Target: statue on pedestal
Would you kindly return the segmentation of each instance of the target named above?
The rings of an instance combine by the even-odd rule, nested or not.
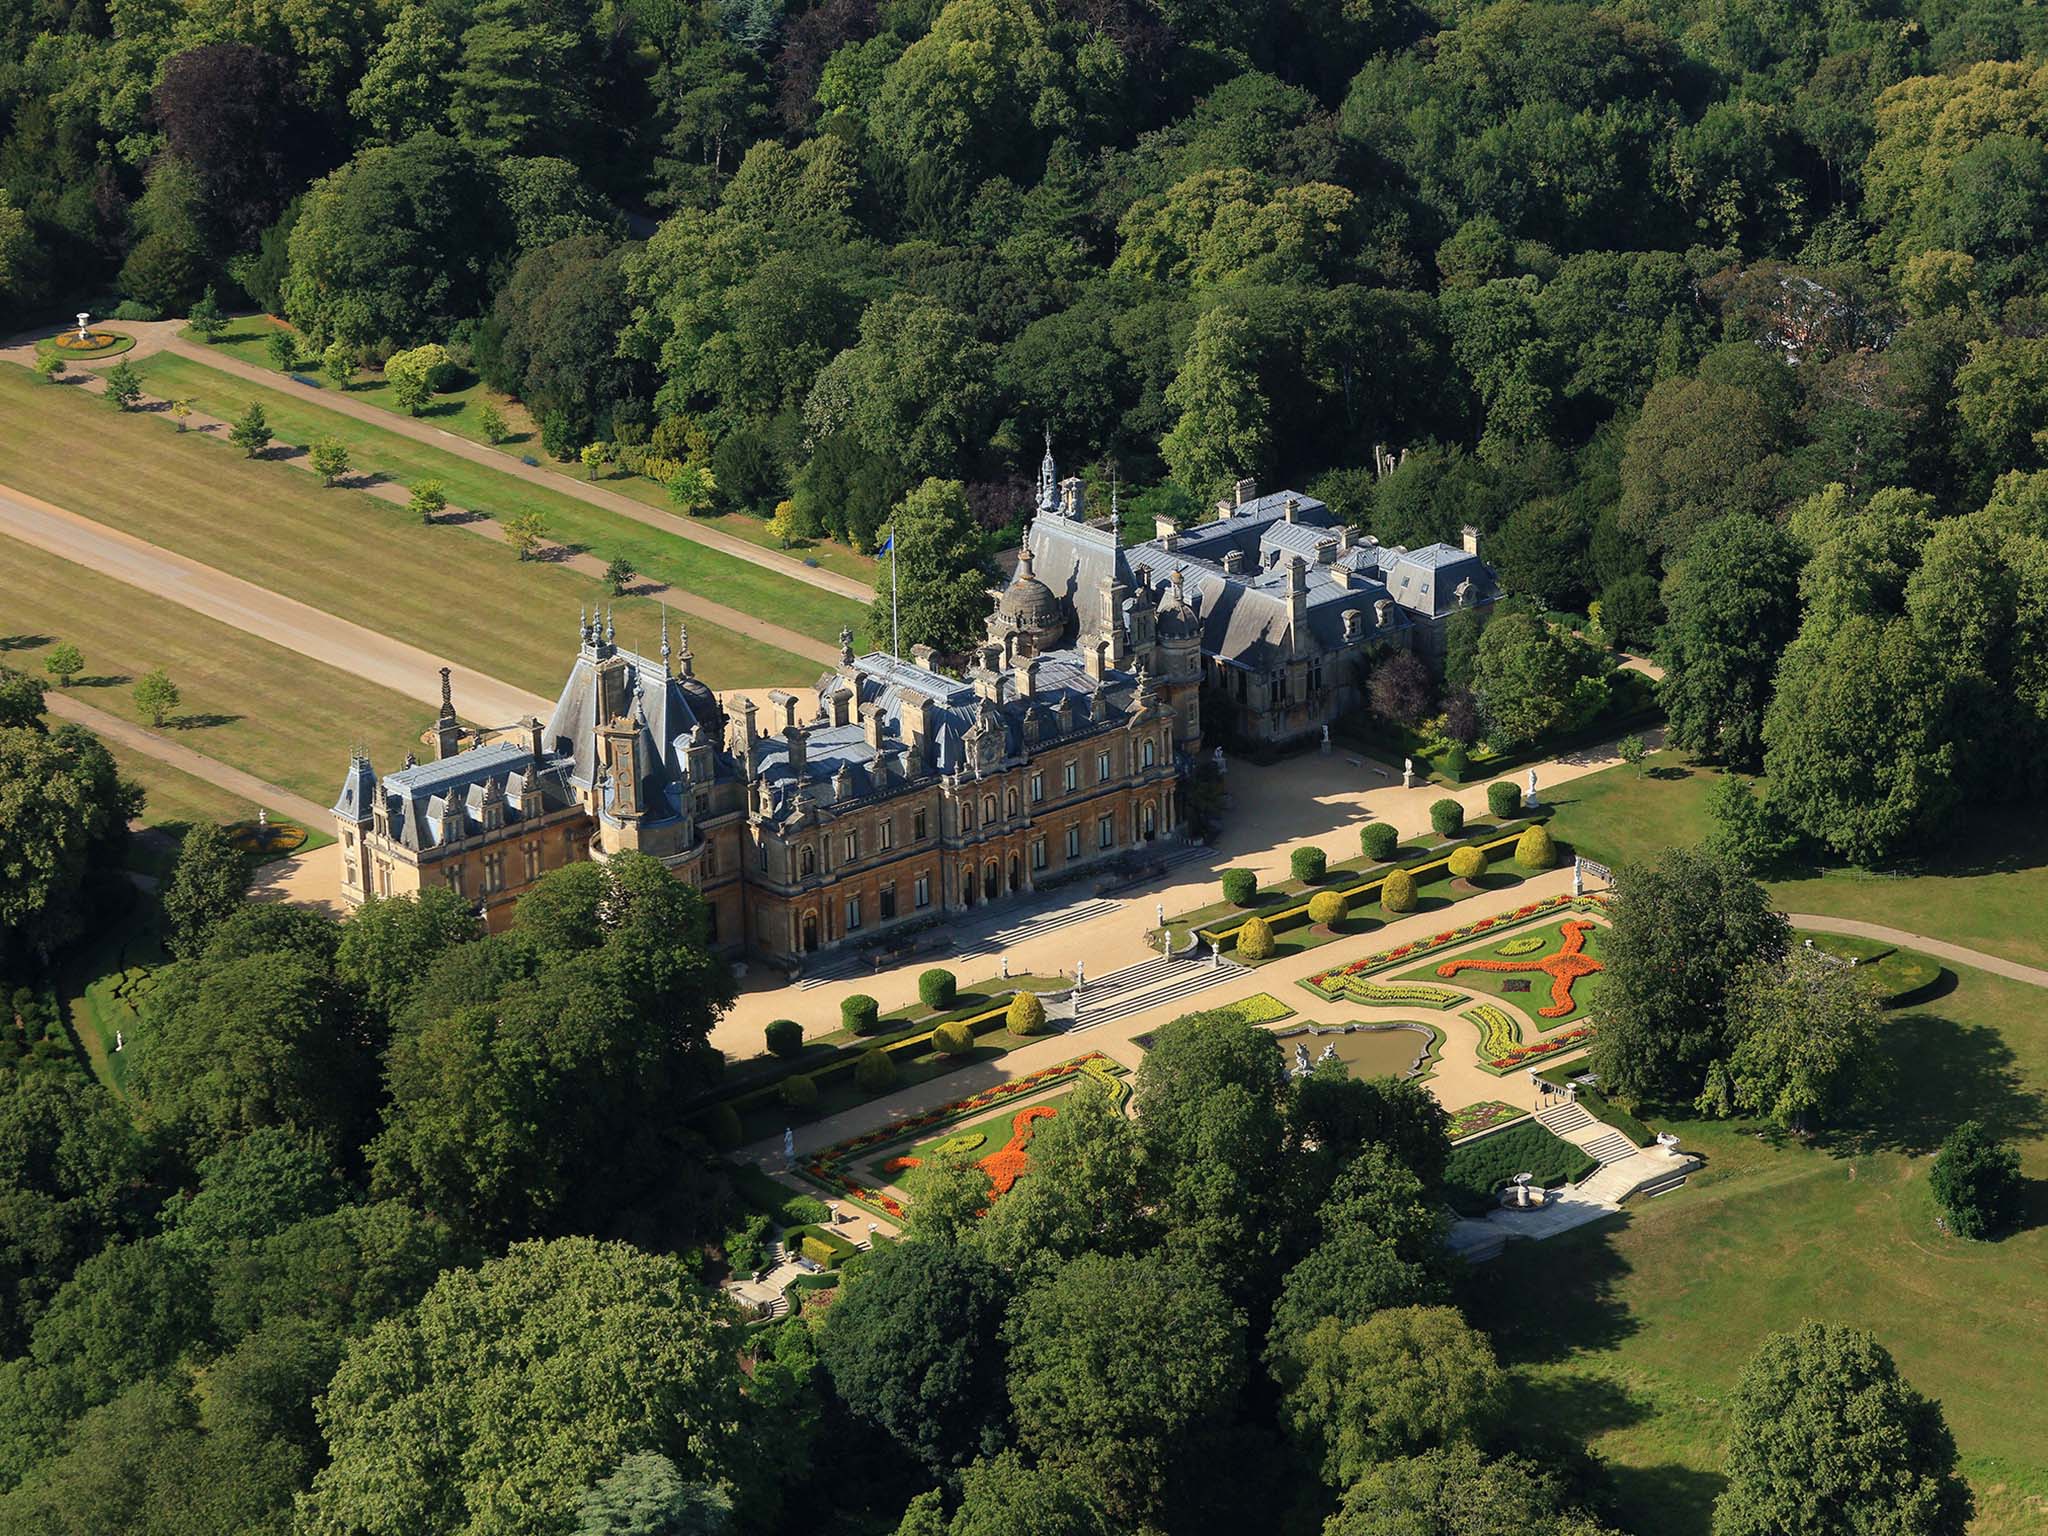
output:
[[[1412,756],[1404,757],[1403,778],[1403,789],[1412,789],[1415,784],[1415,769]]]
[[[1536,770],[1532,767],[1528,770],[1527,779],[1527,787],[1524,804],[1525,810],[1535,810],[1539,804],[1537,793],[1537,777]]]

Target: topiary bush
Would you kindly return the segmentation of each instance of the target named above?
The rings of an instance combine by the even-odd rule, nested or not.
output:
[[[955,1006],[957,994],[957,980],[953,972],[943,968],[932,968],[921,973],[918,982],[919,998],[928,1010],[943,1011]]]
[[[1336,891],[1321,891],[1312,896],[1308,904],[1308,915],[1313,923],[1326,928],[1332,927],[1345,916],[1348,905],[1346,895]]]
[[[785,1106],[791,1110],[802,1111],[814,1108],[818,1101],[819,1091],[815,1082],[810,1076],[803,1074],[794,1074],[784,1080],[780,1086],[781,1097]]]
[[[1539,823],[1528,827],[1521,835],[1516,844],[1514,857],[1517,864],[1529,871],[1549,870],[1557,861],[1557,850],[1547,826]]]
[[[1398,833],[1390,824],[1375,822],[1366,825],[1360,829],[1361,851],[1365,857],[1376,862],[1385,862],[1393,857],[1398,847],[1399,841]]]
[[[1466,846],[1454,850],[1448,860],[1449,871],[1455,877],[1469,881],[1477,878],[1485,873],[1488,865],[1486,854],[1478,847]]]
[[[1035,1036],[1045,1033],[1048,1027],[1044,1003],[1034,992],[1020,992],[1012,1000],[1006,1012],[1006,1026],[1011,1034],[1021,1037]]]
[[[1248,906],[1257,898],[1258,882],[1255,872],[1247,869],[1227,869],[1221,877],[1221,887],[1225,899],[1236,906]]]
[[[875,1033],[879,1027],[879,1010],[877,1002],[873,997],[862,994],[854,994],[844,999],[841,1004],[842,1026],[853,1034],[863,1036]]]
[[[933,1049],[942,1055],[951,1056],[964,1055],[973,1048],[973,1035],[968,1025],[963,1021],[953,1021],[939,1026],[933,1031],[931,1042]]]
[[[720,1103],[713,1108],[708,1118],[707,1131],[710,1141],[719,1151],[732,1151],[740,1145],[743,1133],[741,1121],[735,1109],[729,1103]]]
[[[1490,814],[1497,820],[1511,819],[1518,814],[1522,806],[1522,790],[1515,782],[1502,780],[1493,782],[1488,786],[1487,799]]]
[[[766,1048],[772,1054],[783,1059],[794,1058],[802,1052],[804,1041],[802,1025],[796,1021],[788,1019],[778,1019],[767,1025],[764,1031]]]
[[[1964,1121],[1943,1141],[1931,1178],[1932,1190],[1953,1231],[1966,1238],[1983,1238],[2010,1225],[2019,1215],[2025,1186],[2017,1153],[2012,1147],[1993,1141],[1977,1121]]]
[[[1404,913],[1413,911],[1417,901],[1417,888],[1413,875],[1404,870],[1393,870],[1386,876],[1381,888],[1381,906],[1388,913]]]
[[[1468,749],[1461,743],[1453,742],[1442,755],[1440,763],[1441,769],[1446,776],[1456,780],[1461,780],[1468,770],[1470,765]]]
[[[896,1085],[899,1075],[895,1062],[885,1050],[871,1049],[862,1054],[854,1066],[854,1077],[856,1085],[871,1096],[890,1090]]]
[[[1314,883],[1323,880],[1327,869],[1327,856],[1319,847],[1307,846],[1294,849],[1290,856],[1290,867],[1293,878],[1304,883]]]
[[[1274,952],[1274,935],[1270,924],[1263,918],[1253,917],[1246,920],[1237,933],[1236,955],[1241,961],[1254,962],[1270,958]]]
[[[1449,838],[1456,837],[1462,832],[1464,823],[1464,810],[1459,802],[1450,798],[1444,798],[1433,803],[1430,809],[1431,824],[1440,837]]]

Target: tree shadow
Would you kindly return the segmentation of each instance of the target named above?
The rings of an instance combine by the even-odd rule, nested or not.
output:
[[[490,520],[490,514],[472,509],[450,509],[434,517],[431,522],[437,525],[461,526]]]
[[[1671,765],[1660,765],[1648,769],[1646,776],[1651,779],[1661,781],[1677,781],[1692,777],[1694,769]]]
[[[358,490],[366,490],[389,483],[388,477],[381,472],[373,471],[351,472],[336,477],[332,484],[334,488]]]
[[[166,718],[165,725],[182,731],[199,730],[232,724],[245,717],[239,714],[195,713]]]
[[[1611,1239],[1631,1225],[1632,1215],[1626,1209],[1598,1222],[1549,1239],[1511,1241],[1499,1258],[1471,1268],[1460,1284],[1461,1299],[1471,1319],[1491,1335],[1504,1364],[1530,1364],[1563,1359],[1580,1350],[1611,1348],[1635,1334],[1640,1325],[1619,1291],[1634,1267],[1617,1250]]]
[[[668,584],[652,579],[643,579],[629,584],[616,595],[620,596],[651,597],[671,590]]]
[[[2015,1055],[1999,1030],[1916,1009],[1892,1016],[1885,1034],[1886,1060],[1892,1076],[1891,1095],[1862,1128],[1831,1133],[1826,1143],[1850,1154],[1884,1150],[1918,1155],[1933,1150],[1954,1126],[1965,1119],[1975,1119],[1997,1138],[2027,1140],[2048,1133],[2048,1096],[2028,1084]]]
[[[50,645],[55,643],[55,637],[41,634],[25,633],[23,634],[0,635],[0,652],[27,649],[35,649]]]
[[[288,462],[306,457],[309,451],[305,445],[273,443],[257,451],[252,457],[261,460],[277,462]]]
[[[561,564],[587,552],[586,546],[571,543],[552,545],[536,550],[531,558],[537,563]]]
[[[101,674],[73,678],[72,686],[75,689],[88,688],[115,688],[130,685],[134,680],[131,676],[124,674]]]
[[[1655,1529],[1661,1536],[1710,1536],[1715,1502],[1728,1484],[1722,1473],[1669,1464],[1645,1467],[1607,1466],[1621,1512],[1639,1530]]]
[[[437,400],[419,409],[416,415],[421,418],[444,418],[460,414],[465,402],[452,400]]]

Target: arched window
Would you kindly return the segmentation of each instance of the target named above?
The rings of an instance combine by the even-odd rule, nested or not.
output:
[[[1007,791],[1006,800],[1006,814],[1010,817],[1016,817],[1019,807],[1017,790],[1013,787]]]
[[[800,863],[800,872],[802,876],[809,877],[815,873],[815,851],[807,845],[801,848],[799,857]]]
[[[1142,767],[1149,769],[1155,765],[1155,746],[1153,741],[1148,738],[1143,741],[1141,753]]]
[[[963,830],[970,830],[974,825],[974,819],[973,806],[971,800],[963,799],[960,803],[960,822]]]
[[[997,803],[994,794],[984,796],[983,805],[983,818],[985,824],[995,821],[997,817]]]

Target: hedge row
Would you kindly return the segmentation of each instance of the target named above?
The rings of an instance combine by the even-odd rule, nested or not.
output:
[[[1520,1121],[1500,1131],[1479,1136],[1453,1146],[1444,1170],[1445,1200],[1462,1215],[1483,1215],[1497,1206],[1496,1192],[1520,1172],[1530,1172],[1535,1184],[1551,1187],[1578,1181],[1594,1170],[1597,1162],[1580,1147],[1561,1138],[1533,1121]]]
[[[1356,883],[1348,886],[1332,886],[1325,888],[1346,897],[1348,905],[1355,908],[1368,893],[1376,893],[1391,874],[1404,873],[1416,879],[1438,869],[1447,869],[1451,856],[1460,849],[1446,849],[1423,860],[1378,873],[1362,873]],[[1312,920],[1308,908],[1312,895],[1280,911],[1256,915],[1274,934]],[[1234,947],[1248,920],[1227,920],[1194,929],[1195,934],[1215,945]],[[1459,846],[1476,848],[1488,856],[1499,849],[1512,847],[1530,823],[1497,832],[1489,837]]]

